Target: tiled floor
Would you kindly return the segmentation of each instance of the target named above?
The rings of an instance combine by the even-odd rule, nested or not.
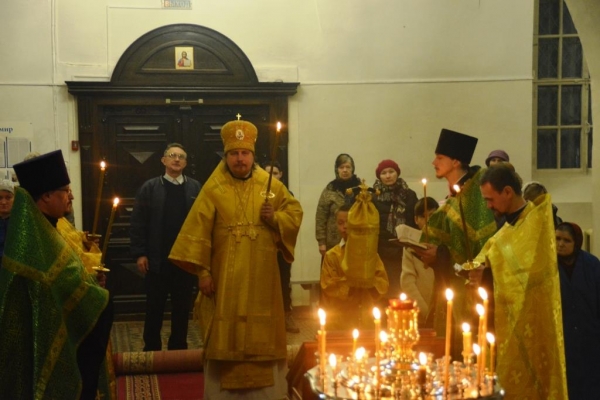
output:
[[[113,328],[111,334],[113,352],[143,351],[143,321],[118,321],[113,323]],[[288,345],[299,345],[304,342],[314,340],[318,327],[318,319],[315,313],[311,312],[309,307],[299,307],[294,309],[293,313],[293,317],[301,332],[296,334],[290,333],[287,334],[287,339]],[[188,336],[188,347],[191,349],[202,347],[202,342],[198,326],[194,321],[190,321]],[[163,341],[163,349],[166,349],[166,345],[170,332],[170,320],[165,320],[161,334]]]

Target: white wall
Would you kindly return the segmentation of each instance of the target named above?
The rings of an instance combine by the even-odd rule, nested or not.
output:
[[[446,194],[445,184],[435,180],[430,162],[440,129],[445,127],[480,137],[473,164],[482,163],[489,151],[500,147],[507,151],[525,181],[532,179],[532,58],[533,2],[518,0],[489,1],[471,0],[252,0],[197,0],[192,11],[161,10],[159,0],[98,0],[94,1],[50,0],[44,3],[25,1],[0,3],[0,26],[4,27],[0,52],[0,120],[33,121],[36,150],[44,152],[60,147],[68,155],[76,197],[81,193],[78,174],[79,153],[70,151],[70,141],[78,135],[74,102],[67,93],[64,80],[109,80],[112,70],[126,48],[141,35],[160,26],[177,23],[193,23],[212,28],[229,37],[247,54],[262,81],[279,79],[301,82],[298,94],[290,100],[290,186],[303,204],[305,215],[293,270],[293,280],[318,279],[319,256],[314,235],[315,207],[321,190],[333,177],[333,163],[337,153],[348,152],[356,159],[358,175],[372,184],[377,163],[387,157],[399,161],[403,176],[418,194],[422,194],[421,178],[429,178],[428,194],[441,198]],[[591,195],[578,195],[590,182],[589,175],[567,180],[568,190],[555,184],[559,202],[591,205]],[[299,293],[295,292],[296,301],[304,301]]]

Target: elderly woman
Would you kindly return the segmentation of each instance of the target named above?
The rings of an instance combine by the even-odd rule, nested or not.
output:
[[[388,298],[398,297],[401,290],[400,279],[402,268],[402,248],[395,243],[389,241],[396,238],[396,227],[401,224],[405,224],[417,229],[414,217],[414,209],[418,199],[416,193],[408,187],[407,183],[400,177],[400,168],[396,162],[388,159],[380,162],[375,171],[377,179],[372,187],[380,193],[373,196],[373,202],[379,212],[380,218],[380,229],[378,251],[388,275],[389,283]]]
[[[598,398],[600,391],[600,260],[593,255],[581,249],[583,241],[583,235],[580,227],[573,223],[563,222],[556,228],[556,241],[561,291],[564,340],[568,391],[570,399],[587,399]]]
[[[317,206],[316,217],[316,237],[321,255],[324,256],[327,251],[337,245],[341,239],[336,226],[336,212],[343,204],[352,202],[353,195],[346,195],[346,190],[356,187],[361,183],[359,179],[354,173],[355,167],[354,161],[350,155],[343,153],[336,157],[334,170],[336,178],[326,186],[321,195]]]

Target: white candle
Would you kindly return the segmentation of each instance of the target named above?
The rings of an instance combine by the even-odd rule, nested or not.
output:
[[[444,393],[447,397],[448,394],[449,382],[450,349],[451,341],[452,315],[453,293],[451,289],[446,289],[447,308],[446,329],[445,355],[444,366]]]

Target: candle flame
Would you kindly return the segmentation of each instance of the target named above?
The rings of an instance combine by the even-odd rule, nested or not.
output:
[[[326,322],[326,314],[324,310],[320,308],[318,310],[318,314],[321,326],[324,326]]]
[[[477,313],[480,317],[484,315],[484,309],[483,305],[479,304],[477,304],[476,307],[476,311]]]
[[[329,364],[334,370],[337,364],[337,356],[336,358],[335,354],[331,353],[329,356]]]
[[[481,351],[481,349],[479,345],[477,344],[473,344],[473,351],[476,356],[480,356],[479,355]]]
[[[466,333],[470,332],[470,325],[466,322],[462,324],[462,329],[464,333]]]
[[[381,314],[380,310],[376,307],[374,307],[373,310],[373,316],[375,319],[376,320],[380,320],[381,318]]]
[[[278,121],[277,124],[277,133],[279,133],[281,129],[281,122]]]
[[[456,193],[460,193],[460,191],[461,191],[459,186],[457,185],[453,185],[453,188]]]
[[[453,295],[454,295],[452,290],[448,288],[445,293],[447,301],[451,301],[453,299]]]
[[[356,350],[355,355],[356,360],[357,360],[361,361],[364,356],[366,351],[364,347],[361,347]]]
[[[486,334],[487,341],[491,344],[494,344],[495,342],[495,337],[492,333],[488,332]]]
[[[422,184],[425,185],[427,184],[427,179],[423,178],[422,180]]]
[[[118,206],[120,200],[119,199],[118,197],[115,197],[113,201],[113,207],[117,207],[117,204]]]
[[[388,334],[384,331],[381,331],[380,334],[380,341],[383,343],[387,342],[388,338]]]
[[[354,340],[358,339],[359,335],[359,333],[358,329],[354,329],[352,335]]]
[[[427,364],[427,356],[424,352],[420,352],[419,355],[419,360],[420,364],[424,366],[425,365]]]
[[[488,295],[486,291],[483,287],[479,287],[478,290],[478,292],[480,296],[484,301],[488,299]]]
[[[405,293],[401,293],[399,298],[400,298],[401,301],[406,301],[408,297],[407,296]]]
[[[100,166],[100,167],[102,171],[106,168],[106,164],[105,161],[101,161]]]

